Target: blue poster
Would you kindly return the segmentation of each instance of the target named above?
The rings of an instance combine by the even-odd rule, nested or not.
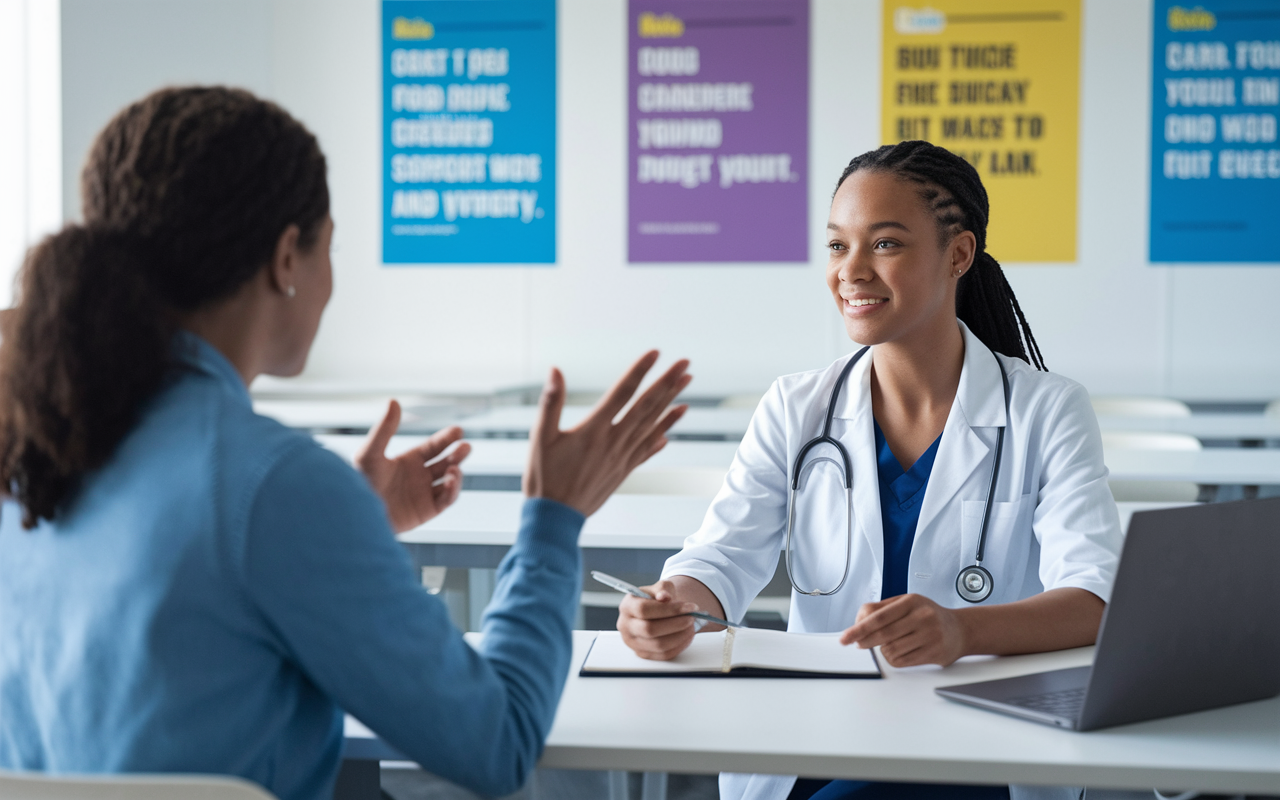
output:
[[[556,123],[556,0],[383,0],[383,260],[384,264],[554,263],[556,259],[555,185]]]
[[[1274,0],[1198,0],[1192,7],[1156,0],[1154,10],[1151,174],[1150,261],[1155,262],[1280,262],[1280,220],[1280,145],[1277,141],[1277,114],[1280,109],[1280,5]]]

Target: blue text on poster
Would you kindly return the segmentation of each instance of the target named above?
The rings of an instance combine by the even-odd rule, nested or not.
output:
[[[1277,114],[1280,110],[1280,6],[1273,0],[1217,0],[1189,5],[1157,0],[1154,10],[1150,228],[1150,261],[1160,263],[1280,262],[1280,237],[1276,237],[1280,192],[1280,145],[1277,141]]]
[[[383,0],[383,263],[388,264],[516,263],[554,263],[556,258],[555,216],[556,180],[556,0]]]

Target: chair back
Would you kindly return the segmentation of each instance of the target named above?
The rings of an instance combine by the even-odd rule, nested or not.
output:
[[[1199,497],[1200,491],[1198,485],[1190,482],[1170,481],[1139,481],[1111,480],[1109,486],[1116,502],[1195,502]],[[1102,431],[1102,439],[1104,450],[1198,451],[1203,449],[1202,443],[1196,438],[1187,434],[1155,432]]]
[[[117,775],[50,775],[39,773],[0,771],[0,798],[7,800],[275,800],[274,796],[255,784],[236,777],[204,775],[121,774]]]
[[[1100,396],[1090,398],[1096,415],[1102,416],[1176,417],[1192,416],[1190,408],[1185,402],[1169,398],[1130,396]]]

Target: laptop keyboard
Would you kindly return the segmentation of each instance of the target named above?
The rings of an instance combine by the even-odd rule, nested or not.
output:
[[[1076,718],[1084,702],[1086,687],[1075,688],[1018,698],[1007,702],[1012,705],[1040,712],[1068,718]]]

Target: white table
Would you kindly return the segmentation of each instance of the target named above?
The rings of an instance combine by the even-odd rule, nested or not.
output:
[[[1104,455],[1113,480],[1181,481],[1209,485],[1280,485],[1280,449],[1260,448],[1213,448],[1200,451],[1163,451],[1109,450]],[[660,469],[666,467],[690,467],[729,468],[738,443],[729,441],[672,441],[640,469]],[[479,475],[518,475],[523,472],[527,459],[528,441],[518,439],[472,439],[473,453],[463,465],[464,472]],[[321,435],[316,439],[349,459],[358,448],[364,437],[347,435]],[[422,437],[398,436],[393,439],[388,452],[399,452],[420,442]]]
[[[1140,431],[1184,433],[1203,440],[1263,441],[1280,439],[1280,417],[1261,414],[1206,413],[1172,418],[1120,416],[1098,416],[1098,422],[1103,431]]]
[[[700,526],[711,498],[662,495],[614,495],[587,521],[578,540],[581,547],[592,548],[679,550],[686,537]],[[438,517],[399,537],[402,542],[414,544],[439,544],[507,547],[514,543],[520,520],[520,512],[525,499],[522,493],[514,491],[463,491],[454,505]]]
[[[884,680],[759,680],[579,678],[576,674],[594,633],[577,630],[571,671],[540,766],[550,768],[694,773],[759,772],[833,778],[931,782],[1010,783],[1149,789],[1154,786],[1232,793],[1280,794],[1280,698],[1087,733],[1074,733],[952,703],[933,694],[933,687],[1090,664],[1093,648],[1017,657],[968,659],[946,668],[926,667],[887,671]],[[352,719],[347,726],[347,753],[352,757],[400,757]]]
[[[711,498],[662,495],[614,495],[585,524],[579,542],[583,548],[679,550],[686,537],[699,529]],[[508,547],[515,542],[524,496],[518,491],[464,491],[454,505],[438,517],[398,537],[404,543]],[[1122,528],[1126,529],[1133,512],[1176,507],[1187,504],[1154,502],[1117,502]]]
[[[1280,484],[1280,449],[1260,448],[1213,448],[1199,451],[1165,451],[1115,450],[1107,451],[1104,456],[1113,480],[1151,481],[1179,481],[1210,485],[1261,485]]]
[[[521,439],[468,439],[472,446],[472,453],[462,465],[464,473],[482,475],[498,475],[519,476],[524,472],[528,458],[529,441]],[[737,442],[697,442],[671,441],[661,450],[638,469],[685,468],[728,468],[737,449]],[[364,441],[365,436],[331,434],[314,437],[322,444],[350,461]],[[393,456],[421,443],[424,436],[405,435],[393,437],[386,451]]]
[[[671,435],[677,438],[738,441],[744,436],[753,413],[753,409],[690,407],[671,430]],[[476,415],[465,417],[458,422],[469,436],[525,437],[537,419],[538,410],[537,406],[506,406],[492,409]],[[592,408],[584,406],[567,406],[562,410],[561,426],[566,428],[575,425],[587,416]]]

